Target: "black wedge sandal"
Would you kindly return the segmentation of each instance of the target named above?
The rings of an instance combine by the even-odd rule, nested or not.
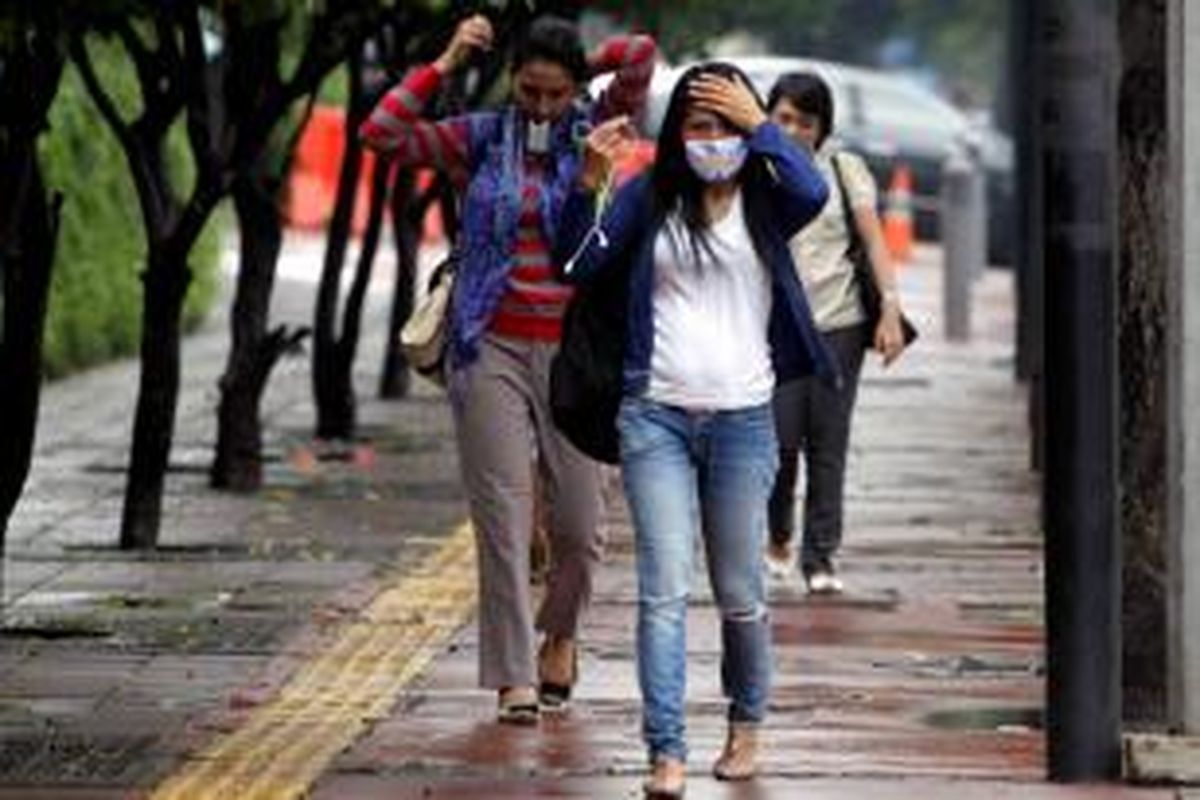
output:
[[[516,690],[503,691],[499,694],[497,713],[497,721],[504,724],[529,726],[537,724],[540,712],[539,701],[531,689],[526,691]]]
[[[538,692],[538,700],[543,712],[552,714],[565,712],[569,707],[573,686],[578,679],[578,645],[573,645],[572,654],[571,683],[563,684],[544,680],[540,682]]]

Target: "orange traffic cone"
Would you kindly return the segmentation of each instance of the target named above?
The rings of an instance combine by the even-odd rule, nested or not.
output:
[[[898,163],[894,169],[886,196],[882,223],[885,242],[891,256],[898,263],[906,263],[911,260],[914,238],[913,203],[912,198],[913,180],[910,168],[905,163]]]

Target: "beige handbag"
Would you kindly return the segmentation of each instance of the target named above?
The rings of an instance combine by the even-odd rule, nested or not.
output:
[[[401,330],[399,336],[400,345],[410,365],[419,373],[440,383],[443,381],[443,367],[449,319],[449,308],[457,265],[457,260],[451,256],[435,268],[431,277],[426,295],[415,308]]]

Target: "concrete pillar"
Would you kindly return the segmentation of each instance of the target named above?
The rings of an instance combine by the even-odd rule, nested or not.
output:
[[[945,161],[942,173],[940,224],[944,256],[943,312],[946,338],[952,341],[965,341],[970,339],[972,284],[981,271],[978,229],[983,226],[982,213],[975,190],[975,167],[969,159],[959,153]]]
[[[1191,735],[1200,735],[1200,5],[1193,0],[1168,0],[1168,90],[1170,205],[1169,329],[1168,412],[1169,439],[1168,462],[1169,543],[1168,547],[1169,711],[1174,728]]]
[[[982,145],[971,148],[970,157],[972,165],[970,192],[972,250],[974,254],[975,268],[973,278],[978,279],[982,278],[988,267],[988,226],[987,179],[986,166],[983,159]]]

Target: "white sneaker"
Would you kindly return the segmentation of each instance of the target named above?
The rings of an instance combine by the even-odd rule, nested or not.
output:
[[[766,571],[769,579],[782,582],[787,581],[796,573],[796,560],[790,547],[782,548],[776,548],[768,545],[765,555],[764,562]]]
[[[844,585],[841,579],[831,572],[821,570],[813,573],[807,578],[808,591],[812,594],[830,595],[837,594],[841,594],[844,590]]]

